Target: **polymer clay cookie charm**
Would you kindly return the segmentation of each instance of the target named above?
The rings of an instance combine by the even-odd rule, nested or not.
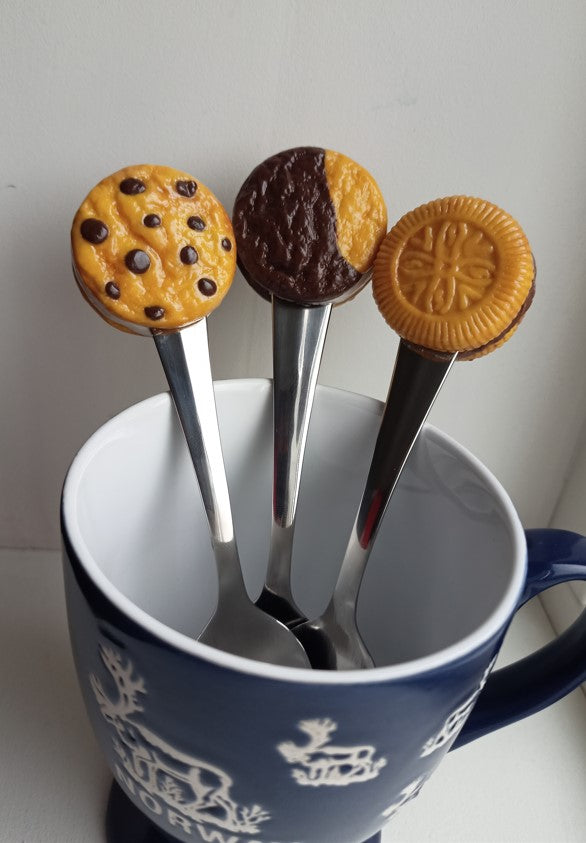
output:
[[[123,169],[99,183],[86,198],[74,218],[71,235],[74,274],[83,296],[107,322],[127,332],[152,336],[160,358],[195,471],[209,528],[218,574],[218,598],[213,613],[197,640],[218,649],[252,659],[293,667],[308,667],[308,660],[300,643],[283,625],[254,606],[247,593],[240,566],[218,425],[209,353],[206,316],[219,305],[231,285],[236,266],[234,238],[229,216],[211,192],[188,174],[166,167],[143,165]]]
[[[385,238],[376,257],[373,278],[373,293],[383,316],[401,338],[391,382],[363,494],[330,602],[319,618],[296,625],[294,632],[304,646],[314,669],[366,669],[374,666],[373,660],[356,623],[356,607],[362,578],[382,520],[405,465],[430,410],[453,364],[459,359],[474,359],[499,347],[512,335],[533,297],[535,268],[529,244],[519,225],[502,210],[480,199],[458,196],[431,202],[402,217]]]
[[[71,233],[74,273],[81,291],[91,305],[112,325],[138,334],[150,334],[151,330],[176,330],[204,318],[221,303],[232,282],[236,265],[236,251],[231,222],[224,208],[208,188],[188,174],[172,168],[152,165],[138,165],[125,168],[107,177],[92,189],[75,215]]]
[[[256,167],[242,185],[236,199],[233,214],[239,266],[247,281],[259,294],[272,300],[273,322],[273,429],[274,443],[273,520],[266,581],[256,604],[291,628],[306,619],[292,597],[290,576],[295,515],[306,440],[316,383],[332,306],[351,299],[368,282],[374,257],[387,229],[386,205],[375,181],[364,168],[340,153],[315,147],[298,147],[275,154]]]
[[[241,187],[234,204],[233,221],[238,249],[239,266],[252,286],[262,294],[305,305],[324,303],[345,296],[366,281],[364,274],[371,267],[378,248],[386,232],[387,218],[385,202],[375,181],[364,168],[340,153],[316,147],[297,147],[279,153],[265,160],[253,170]]]
[[[373,293],[381,313],[387,322],[404,340],[424,354],[449,355],[457,352],[459,359],[475,359],[501,346],[514,332],[532,301],[534,290],[535,265],[527,238],[518,223],[503,210],[482,199],[463,196],[455,196],[430,202],[403,216],[387,235],[377,255],[373,275]]]

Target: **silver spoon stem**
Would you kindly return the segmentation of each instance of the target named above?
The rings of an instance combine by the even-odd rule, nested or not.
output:
[[[332,304],[309,307],[292,305],[273,297],[273,408],[274,442],[273,511],[269,560],[264,589],[259,602],[268,610],[276,610],[278,618],[286,623],[291,621],[291,615],[295,615],[298,622],[302,617],[294,602],[291,590],[291,564],[293,537],[302,466],[319,368],[331,312]],[[271,606],[264,604],[274,595],[280,599]],[[285,610],[286,618],[279,611],[280,605]]]
[[[390,499],[427,416],[456,358],[455,354],[443,361],[425,359],[401,340],[386,403],[365,487],[332,596],[323,614],[318,618],[295,627],[294,631],[303,644],[314,668],[331,669],[351,669],[373,667],[373,661],[356,627],[356,606],[365,568]]]
[[[354,608],[366,566],[388,504],[423,425],[454,361],[455,355],[446,361],[430,360],[420,356],[401,340],[390,387],[365,487],[345,553],[332,599],[337,606],[348,604]]]
[[[211,369],[209,357],[206,319],[202,320],[178,333],[154,333],[154,339],[176,408],[196,474],[210,530],[213,548],[217,558],[221,557],[221,565],[217,565],[221,592],[245,590],[235,538],[230,502],[217,419]]]
[[[197,477],[209,526],[218,575],[218,600],[215,611],[197,640],[231,653],[263,661],[294,667],[309,667],[308,659],[300,643],[283,624],[263,612],[253,604],[248,595],[242,574],[235,536],[228,488],[223,459],[209,356],[206,319],[176,333],[154,333],[154,340],[163,366]]]

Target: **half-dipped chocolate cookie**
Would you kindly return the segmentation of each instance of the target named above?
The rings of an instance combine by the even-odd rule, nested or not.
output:
[[[378,248],[386,232],[387,220],[386,206],[376,182],[364,168],[340,153],[316,147],[297,147],[274,155],[256,167],[242,185],[235,201],[233,219],[240,268],[251,285],[262,294],[298,304],[321,304],[344,296],[360,286],[362,276],[371,267]]]
[[[152,165],[138,165],[125,168],[107,177],[92,189],[75,215],[71,233],[72,252],[75,277],[85,298],[109,322],[117,327],[137,333],[149,333],[150,329],[177,330],[206,316],[220,304],[232,282],[236,265],[235,240],[229,215],[210,190],[190,175],[172,168]]]
[[[528,241],[519,224],[502,209],[482,199],[463,196],[454,196],[429,202],[404,215],[390,231],[381,245],[374,264],[373,295],[386,322],[406,341],[423,355],[440,357],[457,353],[459,359],[475,359],[501,346],[514,332],[532,301],[534,293],[535,264]]]

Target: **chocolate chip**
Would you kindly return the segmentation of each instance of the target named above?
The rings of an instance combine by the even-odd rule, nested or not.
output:
[[[208,296],[213,296],[217,289],[216,283],[212,280],[208,278],[200,278],[197,284],[198,288],[203,295]]]
[[[197,189],[197,185],[195,181],[178,180],[176,183],[176,191],[181,195],[190,198],[194,196]]]
[[[187,223],[190,228],[197,231],[201,231],[205,229],[205,223],[201,217],[197,216],[192,216],[188,218]]]
[[[160,306],[148,306],[144,308],[145,315],[150,319],[155,320],[159,320],[164,316],[165,312],[164,308]]]
[[[120,298],[120,289],[116,283],[112,281],[108,281],[105,286],[105,291],[107,295],[111,298],[116,300]]]
[[[232,249],[232,244],[229,238],[223,238],[221,242],[221,245],[224,250],[229,251]]]
[[[123,180],[119,185],[121,192],[127,195],[134,195],[142,193],[146,190],[146,185],[141,180],[131,177]]]
[[[192,246],[188,245],[182,248],[180,252],[180,258],[182,263],[190,265],[196,263],[198,260],[198,253]]]
[[[145,216],[143,220],[143,224],[148,227],[151,228],[157,227],[161,225],[161,219],[158,215],[153,213],[154,214],[149,214]]]
[[[135,249],[127,253],[125,257],[125,264],[129,270],[136,274],[143,274],[150,268],[150,258],[145,252],[139,249]]]
[[[93,218],[88,218],[81,223],[80,230],[82,237],[87,241],[93,244],[100,244],[106,239],[109,233],[109,229],[101,220]]]

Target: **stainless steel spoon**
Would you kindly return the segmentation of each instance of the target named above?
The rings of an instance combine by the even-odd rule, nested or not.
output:
[[[309,307],[288,303],[273,296],[272,303],[273,327],[273,446],[274,450],[272,524],[268,565],[264,587],[255,605],[290,627],[307,619],[296,604],[291,591],[291,566],[294,529],[302,466],[319,368],[332,307],[331,303]]]
[[[207,322],[204,318],[190,326],[174,332],[165,332],[133,324],[107,312],[98,300],[86,290],[74,262],[73,273],[82,294],[97,311],[111,323],[143,336],[153,336],[193,463],[209,524],[218,577],[218,601],[214,614],[197,640],[222,650],[257,660],[293,667],[311,667],[301,644],[282,623],[257,608],[248,596],[243,579],[235,537],[217,419],[207,336]]]
[[[363,575],[387,506],[418,435],[447,375],[457,357],[455,353],[440,361],[424,358],[401,340],[390,387],[365,487],[332,596],[324,612],[316,619],[299,624],[292,629],[305,648],[313,668],[335,670],[369,668],[374,666],[372,658],[360,635],[356,622],[356,606]]]
[[[228,489],[219,433],[208,347],[206,318],[191,326],[173,333],[153,331],[154,340],[161,360],[196,473],[209,525],[219,582],[218,601],[214,614],[197,640],[216,648],[255,660],[293,667],[309,667],[309,661],[300,642],[284,625],[255,606],[249,597],[244,584],[235,537]]]
[[[307,306],[287,302],[272,295],[273,341],[273,445],[274,449],[272,523],[268,566],[264,586],[255,604],[290,628],[308,620],[296,603],[291,590],[291,574],[293,543],[298,496],[308,431],[320,364],[333,305],[343,304],[369,283],[372,273],[368,269],[353,287],[334,300],[317,305]]]

